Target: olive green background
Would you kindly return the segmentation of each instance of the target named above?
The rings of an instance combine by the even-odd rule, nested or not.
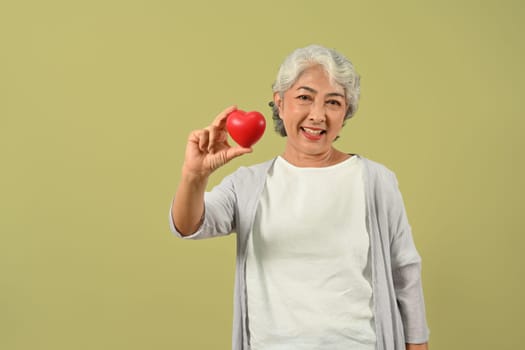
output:
[[[229,349],[231,336],[235,236],[198,242],[177,240],[168,230],[168,209],[179,177],[186,137],[191,130],[204,127],[227,105],[264,112],[270,125],[252,154],[236,160],[217,172],[209,186],[239,166],[265,160],[281,152],[285,141],[273,132],[270,117],[271,86],[281,60],[294,49],[314,42],[338,49],[352,60],[362,77],[362,101],[357,116],[348,123],[336,145],[344,151],[358,153],[387,165],[397,173],[418,247],[424,260],[423,275],[432,349],[518,349],[524,341],[524,231],[522,226],[525,168],[523,159],[525,28],[525,5],[520,1],[207,1],[183,2],[163,0],[27,1],[3,0],[0,5],[0,349]]]

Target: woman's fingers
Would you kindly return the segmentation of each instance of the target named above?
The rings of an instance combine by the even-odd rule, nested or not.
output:
[[[233,159],[247,153],[253,152],[251,148],[234,147],[236,148],[229,148],[221,151],[209,156],[210,167],[212,171],[213,171],[221,167]]]
[[[236,105],[232,105],[223,110],[221,113],[219,113],[212,123],[211,125],[216,127],[220,129],[225,129],[226,121],[227,117],[229,114],[237,109]]]
[[[252,148],[234,147],[236,148],[230,148],[228,151],[228,161],[245,154],[250,153],[253,151]]]
[[[217,146],[224,146],[224,144],[227,139],[227,134],[226,130],[220,129],[217,127],[213,126],[209,126],[207,129],[209,133],[208,147],[207,150],[210,153],[216,153],[214,152],[220,149],[221,148]]]
[[[235,105],[234,105],[227,108],[220,113],[219,113],[210,126],[206,128],[209,132],[208,152],[213,153],[218,150],[217,149],[216,145],[220,144],[224,144],[227,140],[226,121],[229,114],[237,109]]]
[[[189,168],[201,173],[206,173],[214,170],[222,166],[234,158],[252,152],[252,148],[244,148],[239,146],[231,147],[228,143],[228,136],[226,128],[226,124],[227,116],[232,112],[236,110],[236,106],[230,106],[221,112],[207,128],[192,131],[189,138],[188,147],[186,151],[186,162]]]
[[[209,131],[205,129],[201,129],[203,130],[196,130],[192,132],[190,137],[190,141],[196,143],[198,146],[199,151],[204,152],[206,152],[208,147],[209,141]]]

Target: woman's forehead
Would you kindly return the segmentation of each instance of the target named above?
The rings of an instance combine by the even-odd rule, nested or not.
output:
[[[306,69],[300,74],[294,84],[290,87],[289,91],[305,90],[314,93],[332,94],[345,96],[345,91],[344,87],[333,80],[329,75],[327,71],[320,66],[315,66]]]

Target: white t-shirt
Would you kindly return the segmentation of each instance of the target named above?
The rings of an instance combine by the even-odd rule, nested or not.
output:
[[[292,350],[345,349],[374,350],[376,339],[373,323],[373,314],[371,276],[369,261],[369,238],[365,221],[366,212],[361,160],[355,156],[333,166],[318,168],[299,168],[278,157],[268,175],[256,214],[253,231],[249,238],[247,250],[246,277],[249,339],[252,350]]]

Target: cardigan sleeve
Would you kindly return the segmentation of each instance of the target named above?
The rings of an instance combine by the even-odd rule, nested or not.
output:
[[[429,332],[426,320],[426,316],[421,277],[421,259],[416,248],[407,216],[402,196],[394,173],[390,173],[392,181],[390,205],[389,206],[389,219],[391,246],[390,250],[393,281],[396,297],[402,320],[405,338],[406,343],[418,344],[428,342]]]
[[[235,221],[235,209],[236,197],[231,174],[222,180],[220,184],[216,186],[210,191],[205,193],[204,202],[205,210],[203,222],[197,231],[190,235],[183,236],[176,228],[173,220],[171,207],[170,209],[169,218],[170,229],[177,237],[185,239],[201,239],[227,235],[233,232]]]

